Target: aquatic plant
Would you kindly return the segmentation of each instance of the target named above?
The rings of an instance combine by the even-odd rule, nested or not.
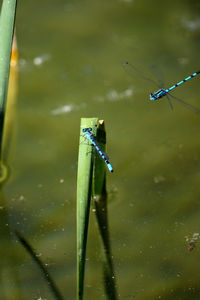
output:
[[[16,9],[16,0],[3,0],[1,9],[0,20],[0,157],[1,167],[0,182],[4,181],[7,176],[7,170],[3,163],[3,146],[4,124],[5,114],[7,105],[6,103],[8,87],[9,76],[10,70],[10,61],[12,48],[14,29]]]
[[[78,162],[77,189],[77,300],[83,299],[84,283],[85,264],[87,240],[91,197],[93,199],[99,230],[103,245],[104,253],[104,277],[105,289],[109,300],[110,299],[116,299],[116,294],[115,279],[112,260],[111,257],[111,251],[109,237],[107,214],[107,203],[106,180],[106,174],[105,163],[99,156],[92,145],[86,141],[82,130],[85,128],[92,128],[92,132],[96,137],[97,141],[103,149],[102,151],[105,151],[106,139],[104,121],[99,121],[98,118],[81,118],[80,135],[79,153]]]

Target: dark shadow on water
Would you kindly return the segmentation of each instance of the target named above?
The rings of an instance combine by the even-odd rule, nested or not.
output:
[[[19,240],[22,245],[26,250],[32,258],[33,260],[38,266],[43,274],[46,281],[48,285],[51,290],[52,294],[54,295],[55,299],[59,300],[63,300],[63,298],[60,293],[55,283],[44,264],[39,258],[34,250],[27,240],[23,237],[19,231],[15,230],[15,232]]]
[[[104,182],[103,191],[101,195],[95,196],[94,204],[97,220],[98,226],[100,231],[100,235],[103,243],[104,253],[103,277],[104,281],[104,286],[106,294],[108,299],[116,300],[117,298],[116,282],[115,278],[114,269],[112,258],[110,242],[109,233],[108,222],[107,201],[106,183],[106,179],[104,177]]]

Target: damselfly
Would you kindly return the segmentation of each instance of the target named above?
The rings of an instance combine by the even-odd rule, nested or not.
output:
[[[97,142],[95,138],[95,137],[92,132],[92,128],[86,128],[82,129],[82,134],[83,132],[85,136],[91,143],[95,148],[101,158],[103,159],[107,166],[109,171],[112,172],[113,172],[113,168],[109,161],[109,158],[107,154],[103,151],[101,147]]]
[[[200,75],[200,70],[194,73],[183,80],[174,85],[167,89],[162,88],[160,84],[157,83],[153,80],[149,78],[145,75],[136,69],[134,66],[127,62],[124,62],[123,65],[124,68],[126,72],[127,72],[132,76],[136,76],[151,82],[159,88],[159,90],[153,93],[150,93],[150,100],[156,101],[166,96],[168,101],[171,108],[172,110],[173,108],[173,106],[170,97],[174,98],[174,99],[187,108],[197,113],[200,113],[200,110],[193,106],[176,97],[175,96],[170,94],[171,91],[185,82],[198,75],[199,73]]]

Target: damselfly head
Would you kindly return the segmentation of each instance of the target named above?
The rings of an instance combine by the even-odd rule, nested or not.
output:
[[[151,93],[150,96],[150,100],[157,100],[157,98],[154,93]]]
[[[84,133],[93,131],[92,130],[92,128],[86,128],[82,129],[83,134]]]

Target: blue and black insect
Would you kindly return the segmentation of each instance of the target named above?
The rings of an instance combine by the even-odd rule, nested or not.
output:
[[[109,171],[112,172],[113,172],[113,168],[109,161],[109,157],[108,156],[102,149],[96,140],[95,137],[92,132],[92,128],[88,127],[90,128],[86,128],[82,129],[82,134],[83,132],[85,136],[91,143],[95,148],[101,158],[103,159],[107,166]]]
[[[177,87],[189,80],[200,74],[200,70],[194,73],[183,80],[174,85],[167,89],[161,88],[161,86],[159,85],[153,80],[149,78],[144,75],[134,67],[134,66],[127,62],[124,62],[123,65],[125,69],[129,74],[137,76],[151,82],[155,85],[159,87],[159,90],[155,92],[150,94],[150,100],[155,101],[160,99],[166,96],[170,105],[170,106],[173,110],[173,106],[170,97],[174,98],[176,100],[187,108],[191,110],[197,112],[195,113],[200,113],[200,110],[193,106],[174,96],[169,93],[170,92]]]

